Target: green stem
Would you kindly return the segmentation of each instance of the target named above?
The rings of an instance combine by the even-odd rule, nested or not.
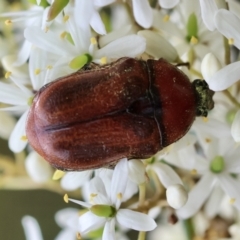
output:
[[[146,193],[146,184],[144,183],[142,184],[140,184],[139,187],[139,207],[140,207],[144,206]]]
[[[228,40],[225,36],[224,38],[224,42],[225,56],[225,63],[226,65],[230,64],[231,60],[230,62],[230,47],[228,41]]]
[[[138,239],[139,240],[145,240],[146,234],[146,232],[141,232],[143,231],[139,232]]]
[[[194,227],[192,221],[192,219],[187,219],[183,221],[184,226],[187,237],[187,240],[193,240],[195,235]]]

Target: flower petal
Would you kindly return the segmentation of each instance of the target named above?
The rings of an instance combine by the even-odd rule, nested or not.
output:
[[[143,0],[132,0],[133,6],[133,13],[137,23],[141,26],[145,28],[149,28],[152,24],[153,20],[153,13],[151,8],[148,2],[149,1]]]
[[[155,164],[154,164],[153,168],[161,182],[166,188],[172,185],[177,184],[183,184],[182,181],[175,171],[169,166],[166,164],[161,163],[157,163]]]
[[[112,220],[111,218],[109,222],[108,220],[105,224],[102,237],[102,240],[113,240],[117,239],[115,237],[115,219],[113,218]]]
[[[24,216],[22,219],[22,224],[24,229],[25,237],[26,235],[26,240],[43,240],[43,238],[40,227],[36,219],[30,216]]]
[[[111,202],[116,204],[116,208],[118,208],[121,202],[121,199],[118,198],[119,194],[124,194],[127,185],[128,175],[128,163],[126,158],[122,159],[117,163],[117,164],[114,170],[111,185]]]
[[[159,0],[159,5],[163,8],[169,9],[175,7],[179,2],[179,0]]]
[[[217,11],[217,12],[214,19],[215,23],[216,26],[219,32],[229,39],[233,39],[234,42],[233,43],[239,50],[240,48],[240,37],[238,27],[239,29],[240,24],[240,20],[236,15],[229,11],[224,9],[221,9]],[[210,15],[208,16],[212,18],[213,15]]]
[[[93,212],[88,211],[79,217],[79,231],[84,234],[89,232],[90,231],[95,230],[103,226],[106,221],[107,220],[103,217],[99,217],[92,213]]]
[[[34,151],[32,151],[27,157],[25,161],[25,165],[27,172],[32,179],[36,182],[41,183],[48,181],[50,178],[51,180],[52,173],[53,175],[52,169],[48,162],[39,155]]]
[[[226,89],[236,82],[239,81],[240,75],[240,61],[229,64],[214,74],[212,77],[204,79],[208,82],[209,88],[213,90],[214,91],[221,91]]]
[[[145,214],[134,211],[127,209],[120,209],[117,213],[116,218],[119,223],[120,224],[129,229],[133,229],[139,231],[150,231],[156,228],[157,225],[156,224],[154,220],[149,216]]]
[[[233,138],[236,142],[240,142],[240,111],[239,109],[235,116],[234,120],[231,127],[231,133]]]
[[[105,46],[101,49],[96,51],[94,58],[99,59],[103,57],[107,57],[111,59],[117,59],[123,57],[135,57],[144,52],[146,45],[145,39],[139,36],[135,35],[129,35],[118,39],[112,42]]]
[[[75,190],[78,188],[82,187],[90,178],[92,174],[92,170],[85,170],[87,171],[75,172],[68,172],[65,174],[61,180],[61,187],[66,190],[71,191]]]
[[[28,111],[28,109],[20,118],[15,126],[15,127],[11,134],[9,141],[9,147],[12,151],[17,153],[18,152],[22,151],[25,147],[27,145],[27,141],[24,139],[21,138],[26,136],[25,129],[26,122]]]
[[[202,17],[203,21],[206,26],[210,31],[214,31],[215,29],[215,25],[213,17],[218,9],[218,8],[214,0],[200,0],[200,4]]]
[[[212,174],[208,173],[209,174],[204,175],[189,193],[187,203],[180,209],[177,212],[178,217],[182,219],[186,219],[192,216],[198,211],[205,201],[210,194],[210,193],[212,190],[214,183],[214,177]]]
[[[225,192],[230,198],[229,201],[233,200],[233,205],[237,207],[238,210],[240,210],[240,197],[239,184],[240,184],[239,180],[234,179],[232,176],[225,174],[220,174],[222,175],[217,175],[219,181],[222,188]]]

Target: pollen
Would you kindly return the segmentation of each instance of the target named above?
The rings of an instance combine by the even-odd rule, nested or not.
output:
[[[107,57],[102,57],[100,60],[100,62],[102,65],[107,63]]]
[[[190,173],[193,175],[196,175],[198,173],[196,169],[192,169]]]
[[[27,141],[27,136],[26,135],[22,135],[20,139],[23,141]]]
[[[44,30],[45,33],[47,33],[49,29],[50,28],[46,26]]]
[[[52,65],[48,65],[47,68],[47,70],[50,70],[54,67]]]
[[[207,123],[208,122],[208,118],[206,117],[204,117],[202,118],[203,122]]]
[[[52,179],[54,180],[58,180],[62,178],[65,174],[63,171],[57,170],[56,170],[53,175]]]
[[[63,19],[64,22],[66,23],[69,19],[69,15],[65,15]]]
[[[194,45],[196,45],[198,43],[198,39],[196,37],[192,36],[190,40],[190,43]]]
[[[234,204],[236,200],[235,198],[230,198],[229,202],[230,204]]]
[[[6,25],[8,26],[12,24],[12,21],[9,19],[5,21],[5,25]]]
[[[82,238],[81,234],[80,234],[78,231],[76,235],[77,239],[81,240]]]
[[[235,44],[234,43],[234,39],[233,38],[229,38],[228,40],[228,44],[231,45]]]
[[[205,139],[206,143],[210,143],[212,140],[209,138],[207,138]]]
[[[5,77],[6,79],[10,77],[12,73],[9,71],[5,73]]]
[[[38,67],[37,69],[34,70],[34,74],[37,75],[39,75],[41,71]]]
[[[66,203],[70,202],[69,201],[68,195],[66,193],[63,198]]]
[[[117,196],[117,197],[120,201],[122,198],[122,193],[118,193]]]
[[[96,43],[97,45],[97,41],[95,37],[91,37],[90,40],[91,44],[95,45]]]
[[[63,39],[66,37],[67,33],[65,30],[64,32],[63,32],[60,34],[60,38]]]
[[[163,19],[164,22],[168,22],[170,18],[170,16],[169,15],[165,15]]]

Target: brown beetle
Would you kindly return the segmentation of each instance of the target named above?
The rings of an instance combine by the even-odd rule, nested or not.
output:
[[[27,119],[26,131],[29,142],[36,151],[55,167],[62,170],[82,170],[113,165],[120,159],[124,157],[138,159],[148,158],[158,151],[176,141],[185,135],[191,126],[196,116],[207,116],[207,111],[213,108],[212,91],[208,89],[207,83],[202,80],[195,80],[192,84],[186,75],[173,65],[162,59],[145,61],[128,58],[122,58],[111,64],[103,66],[96,65],[92,68],[63,77],[42,87],[35,97]]]

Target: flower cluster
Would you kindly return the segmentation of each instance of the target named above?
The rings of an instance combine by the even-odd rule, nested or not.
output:
[[[128,239],[130,228],[138,232],[138,239],[198,239],[210,239],[207,233],[212,232],[219,238],[239,239],[240,225],[238,224],[240,207],[239,175],[240,171],[240,82],[240,31],[240,2],[236,0],[118,0],[29,0],[29,4],[14,5],[4,0],[0,8],[0,137],[8,142],[9,149],[16,155],[10,164],[6,156],[0,156],[0,186],[5,189],[47,189],[58,193],[67,192],[64,201],[76,203],[76,209],[68,208],[58,211],[55,216],[56,223],[63,229],[55,239],[100,239]],[[91,169],[77,172],[56,170],[35,151],[28,142],[25,128],[28,115],[36,95],[42,87],[57,79],[78,71],[81,73],[92,68],[103,69],[123,57],[138,59],[142,61],[164,59],[180,68],[190,80],[203,79],[207,82],[215,104],[214,109],[208,112],[208,117],[198,117],[185,136],[146,159],[132,159],[122,155],[109,165],[108,169],[103,163],[99,169]],[[39,225],[33,217],[26,216],[21,220],[27,240],[43,239]],[[227,231],[222,235],[212,226],[217,217],[225,221]],[[165,134],[160,131],[159,138],[161,142]],[[143,134],[143,142],[150,147]],[[167,94],[171,103],[171,92]],[[164,107],[159,114],[164,115]],[[74,194],[81,189],[81,194]],[[89,79],[88,86],[93,84]],[[229,220],[233,223],[230,227]]]

